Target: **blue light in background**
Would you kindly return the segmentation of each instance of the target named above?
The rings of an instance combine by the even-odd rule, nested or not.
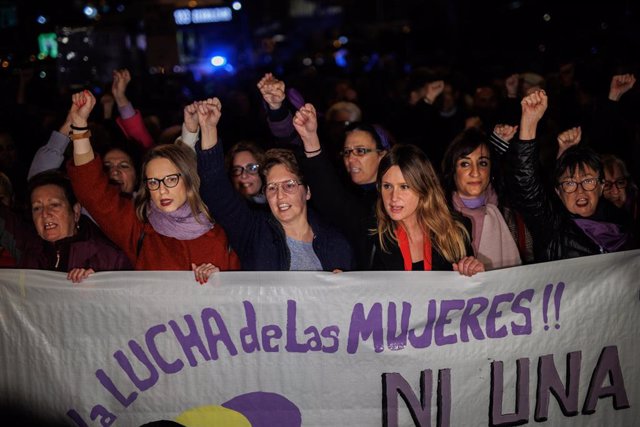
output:
[[[83,9],[83,13],[89,18],[94,18],[96,17],[98,12],[97,9],[91,6],[87,6]]]
[[[345,49],[340,49],[334,53],[334,59],[337,66],[343,68],[347,67],[348,64],[347,59],[348,51]]]
[[[221,67],[227,64],[227,58],[223,57],[225,56],[218,55],[216,55],[212,57],[210,63],[215,67]]]
[[[46,17],[42,15],[41,15],[37,17],[37,22],[42,25],[46,23],[47,21]]]

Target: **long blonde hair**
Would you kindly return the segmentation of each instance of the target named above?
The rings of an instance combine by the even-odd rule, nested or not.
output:
[[[204,213],[208,221],[212,221],[210,214],[199,193],[200,185],[200,178],[197,173],[197,160],[196,155],[192,149],[182,145],[168,144],[153,147],[147,152],[144,158],[142,168],[142,178],[140,181],[139,187],[134,199],[137,218],[141,221],[146,221],[150,199],[150,193],[145,184],[146,172],[146,167],[151,160],[159,158],[164,158],[170,160],[179,170],[187,192],[187,201],[196,220],[199,221],[199,214]]]
[[[399,167],[406,182],[409,186],[419,197],[417,209],[417,221],[420,227],[431,241],[433,246],[450,262],[457,262],[466,255],[466,243],[469,239],[469,234],[462,223],[453,218],[438,178],[430,162],[424,152],[414,145],[395,145],[381,161],[378,169],[377,180],[378,191],[380,191],[383,176],[393,166]],[[377,227],[377,234],[382,250],[388,252],[386,241],[397,242],[396,231],[398,225],[387,213],[380,193],[376,205]]]

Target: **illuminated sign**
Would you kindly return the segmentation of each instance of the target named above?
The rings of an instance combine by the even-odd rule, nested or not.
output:
[[[58,48],[57,37],[55,33],[43,33],[38,36],[39,53],[38,58],[42,59],[46,57],[57,58],[58,54]]]
[[[232,9],[228,7],[218,7],[216,8],[181,9],[176,9],[173,14],[176,25],[182,26],[183,25],[224,22],[228,22],[232,20]]]

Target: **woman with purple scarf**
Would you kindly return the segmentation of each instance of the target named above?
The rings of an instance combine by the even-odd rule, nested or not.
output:
[[[69,114],[72,120],[70,138],[73,142],[73,160],[66,166],[75,193],[107,237],[123,250],[136,270],[192,270],[196,281],[203,285],[217,271],[240,269],[237,255],[230,249],[225,231],[213,221],[199,194],[200,182],[195,154],[190,148],[181,145],[169,144],[154,147],[146,153],[141,170],[142,178],[134,199],[122,195],[120,189],[110,184],[99,157],[95,155],[90,141],[91,133],[87,126],[87,120],[97,100],[88,90],[72,95],[72,105]]]
[[[537,261],[556,260],[603,253],[634,249],[639,246],[631,231],[630,216],[623,209],[619,209],[603,197],[604,173],[600,157],[591,149],[575,146],[568,149],[557,159],[554,176],[555,191],[549,191],[544,187],[540,173],[538,147],[536,136],[537,125],[547,108],[547,95],[541,90],[528,95],[521,101],[522,113],[518,139],[509,151],[512,171],[508,183],[512,186],[511,193],[515,206],[522,213],[529,228],[535,237],[534,245]]]
[[[524,225],[522,218],[505,204],[498,167],[499,153],[491,150],[486,134],[477,128],[469,128],[459,134],[448,147],[442,163],[443,181],[452,208],[471,220],[472,228],[472,244],[475,256],[484,264],[487,270],[509,267],[532,261],[531,237]]]

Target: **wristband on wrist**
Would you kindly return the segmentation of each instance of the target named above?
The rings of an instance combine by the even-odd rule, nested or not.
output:
[[[322,147],[319,148],[315,150],[307,151],[305,148],[304,151],[307,154],[312,154],[319,153],[322,149]]]
[[[73,124],[71,124],[70,127],[72,130],[83,131],[88,131],[89,129],[89,127],[88,126],[82,127],[76,126]]]
[[[69,136],[68,134],[69,139],[73,141],[81,139],[90,138],[91,136],[91,131],[87,130],[81,133],[73,133],[73,131],[69,132]]]

